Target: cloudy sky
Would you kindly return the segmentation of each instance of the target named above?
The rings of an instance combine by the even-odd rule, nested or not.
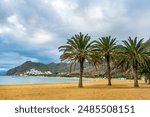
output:
[[[119,40],[123,40],[127,39],[129,35],[135,37],[133,36],[137,36],[146,40],[150,37],[150,0],[0,0],[0,70],[6,70],[21,64],[26,61],[29,60],[46,63],[55,62],[59,62],[59,53],[57,48],[61,45],[66,43],[66,40],[75,34],[80,32],[87,33],[91,35],[92,39],[96,39],[102,36],[106,36],[110,35],[117,38]]]

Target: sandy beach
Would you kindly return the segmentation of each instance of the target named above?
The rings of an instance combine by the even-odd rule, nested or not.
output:
[[[108,86],[107,84],[107,80],[93,80],[90,82],[83,82],[84,88],[77,88],[78,84],[77,82],[71,83],[65,83],[45,84],[39,84],[19,85],[0,85],[0,99],[3,100],[149,100],[150,98],[150,85],[145,84],[144,81],[139,81],[140,88],[133,88],[133,81],[129,80],[112,80],[112,86]]]

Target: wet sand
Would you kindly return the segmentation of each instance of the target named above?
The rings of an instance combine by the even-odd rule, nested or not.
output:
[[[139,88],[133,88],[133,81],[129,80],[112,80],[112,86],[108,86],[107,84],[107,80],[94,80],[90,82],[85,82],[83,83],[84,87],[82,88],[78,88],[78,83],[65,83],[45,84],[38,84],[18,85],[0,85],[0,99],[3,100],[150,100],[150,85],[145,84],[144,81],[139,81]]]

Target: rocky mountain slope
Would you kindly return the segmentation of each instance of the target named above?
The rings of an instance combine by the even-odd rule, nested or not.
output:
[[[70,71],[70,63],[53,63],[45,64],[37,62],[27,61],[26,62],[19,66],[11,69],[9,71],[8,69],[7,75],[18,75],[22,74],[27,75],[34,75],[49,74],[54,74],[65,73],[69,73]],[[78,70],[79,69],[79,65],[77,63],[75,70]],[[85,67],[89,67],[90,65],[87,63],[85,63]]]
[[[8,70],[7,75],[16,75],[23,74],[27,72],[28,72],[33,69],[38,71],[43,72],[49,71],[49,69],[47,65],[41,63],[31,62],[33,61],[28,61],[19,66],[12,69]]]

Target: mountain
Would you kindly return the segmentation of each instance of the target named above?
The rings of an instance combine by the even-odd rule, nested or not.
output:
[[[7,74],[5,75],[18,75],[22,76],[27,75],[38,75],[55,76],[78,76],[79,74],[79,64],[76,64],[76,66],[74,69],[73,67],[70,73],[70,65],[72,64],[68,63],[53,63],[45,64],[37,62],[27,61],[26,62],[19,66],[11,69],[7,71]],[[102,65],[97,66],[97,69],[86,62],[85,61],[84,68],[84,74],[82,74],[86,77],[93,77],[97,76],[101,75],[100,76],[104,77],[104,74],[106,74],[106,64],[104,63],[100,64]],[[116,69],[112,71],[113,74],[119,72],[117,73],[122,73]]]
[[[38,73],[39,70],[39,74],[46,73],[44,72],[50,71],[48,66],[42,63],[35,62],[29,61],[26,62],[19,66],[12,69],[8,70],[7,75],[13,75],[28,74],[29,73],[30,75],[31,72]]]
[[[46,65],[49,67],[50,71],[52,71],[52,72],[57,74],[58,73],[70,72],[70,71],[71,67],[70,69],[71,64],[69,63],[51,63]],[[75,69],[73,65],[72,67],[72,70],[71,71],[78,70],[79,70],[79,64],[76,64]],[[88,67],[91,66],[89,63],[85,62],[84,65],[86,69]]]
[[[70,69],[70,64],[66,63],[51,63],[47,64],[47,65],[51,72],[55,74],[59,73],[68,72]]]
[[[150,39],[148,40],[143,44],[146,46],[150,49]]]
[[[19,66],[11,69],[7,71],[7,75],[22,75],[20,74],[25,75],[35,75],[48,74],[52,74],[65,73],[69,73],[70,71],[70,65],[72,64],[68,63],[53,63],[45,64],[37,62],[27,61],[26,62]],[[79,68],[79,63],[78,65],[77,63],[75,71],[76,70],[80,69]],[[89,67],[90,65],[87,63],[85,63],[85,67]]]

